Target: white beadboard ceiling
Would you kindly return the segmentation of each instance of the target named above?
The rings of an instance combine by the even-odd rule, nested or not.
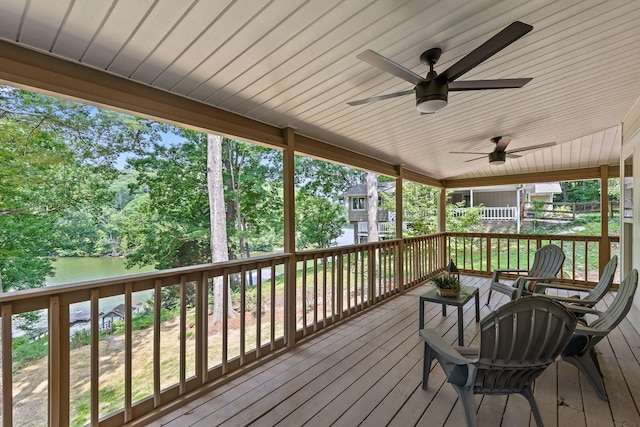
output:
[[[621,123],[640,95],[640,1],[509,0],[439,1],[415,0],[232,0],[1,0],[0,5],[0,38],[40,50],[280,127],[293,126],[299,133],[421,172],[438,179],[479,177],[619,164]],[[421,52],[436,46],[444,50],[436,69],[441,72],[516,19],[534,26],[532,31],[458,80],[533,77],[532,81],[522,89],[449,93],[449,106],[434,115],[417,114],[413,95],[356,107],[347,106],[347,101],[410,89],[412,85],[357,60],[356,55],[369,48],[424,76],[428,68],[419,62]],[[489,138],[500,135],[512,139],[509,149],[556,141],[556,146],[530,152],[499,167],[490,167],[485,159],[465,163],[475,155],[453,155],[450,151],[490,152],[493,148]]]

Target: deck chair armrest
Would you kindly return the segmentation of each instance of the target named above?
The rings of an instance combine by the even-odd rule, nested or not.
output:
[[[421,329],[419,332],[422,337],[427,344],[440,355],[444,357],[449,362],[458,365],[466,365],[475,361],[463,356],[452,346],[443,339],[437,331],[430,329]]]
[[[611,330],[603,329],[599,329],[586,326],[578,325],[577,325],[575,329],[575,333],[580,334],[592,336],[606,336],[610,331]]]
[[[543,282],[552,280],[557,279],[557,277],[543,276],[521,276],[515,279],[513,286],[517,289],[516,294],[516,298],[520,298],[523,294],[530,295],[531,291],[527,288],[526,290],[525,287],[530,282]],[[536,286],[539,284],[537,283],[534,285]],[[534,288],[534,294],[535,292],[535,286]]]
[[[547,289],[551,288],[554,289],[565,290],[569,291],[584,292],[586,293],[590,290],[584,287],[565,284],[556,283],[552,282],[547,282],[543,283],[537,283],[534,292],[543,292]]]
[[[592,314],[597,316],[601,316],[602,312],[593,308],[591,308],[574,304],[575,300],[571,301],[563,304],[571,311],[575,313],[582,314]]]
[[[594,305],[595,303],[594,301],[584,300],[575,298],[559,296],[555,295],[550,295],[543,293],[538,293],[537,288],[533,291],[539,295],[543,295],[553,300],[567,304],[574,304],[578,306],[584,306],[588,307]]]
[[[492,278],[492,282],[497,282],[498,280],[499,275],[503,273],[524,273],[528,272],[528,270],[520,269],[495,269],[493,272]]]

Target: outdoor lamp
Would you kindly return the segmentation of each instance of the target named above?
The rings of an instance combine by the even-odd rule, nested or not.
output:
[[[459,281],[460,277],[459,271],[452,259],[451,258],[448,264],[445,268],[445,272],[446,272],[451,275],[451,274],[456,275],[456,276]]]

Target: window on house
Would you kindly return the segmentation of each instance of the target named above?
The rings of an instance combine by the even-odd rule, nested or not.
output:
[[[354,210],[366,210],[366,206],[365,197],[353,197],[351,203],[351,209]]]

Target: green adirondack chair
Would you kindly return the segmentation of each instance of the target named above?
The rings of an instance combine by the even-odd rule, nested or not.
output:
[[[603,376],[594,347],[599,342],[625,318],[631,308],[638,281],[638,271],[633,269],[620,285],[613,301],[603,313],[591,308],[570,306],[570,310],[588,314],[593,314],[597,316],[596,320],[590,322],[589,326],[578,325],[572,338],[562,353],[562,359],[578,368],[589,380],[601,399],[608,400],[603,380]]]
[[[565,255],[561,248],[556,245],[549,244],[542,247],[535,252],[533,264],[529,270],[519,269],[498,269],[494,270],[486,305],[488,305],[491,297],[492,291],[500,292],[510,296],[512,300],[520,297],[531,282],[541,283],[555,280],[565,260]],[[499,278],[501,273],[516,273],[519,275],[513,284],[508,284],[500,283]]]
[[[432,359],[437,359],[460,398],[464,410],[467,427],[473,427],[477,425],[474,394],[521,394],[528,400],[538,427],[543,425],[540,414],[532,390],[533,381],[552,363],[556,360],[571,338],[577,322],[576,316],[563,305],[543,296],[521,298],[503,305],[480,321],[480,348],[453,347],[446,342],[437,331],[428,329],[419,330],[424,342],[423,389],[427,388]]]

